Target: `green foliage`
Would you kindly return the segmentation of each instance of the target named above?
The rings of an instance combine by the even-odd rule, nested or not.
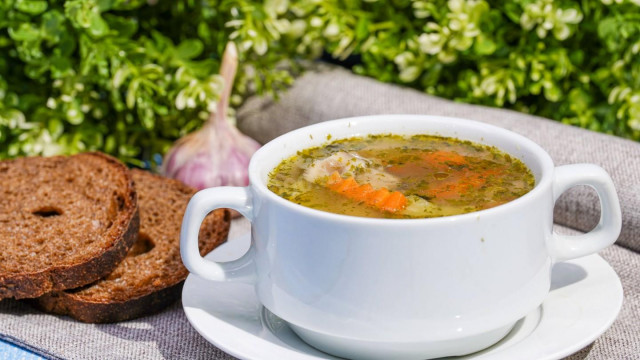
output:
[[[340,29],[341,39],[327,44],[336,56],[344,56],[351,48],[362,55],[362,64],[353,69],[358,73],[385,81],[405,84],[432,94],[471,103],[511,108],[598,131],[640,140],[640,0],[573,1],[565,0],[511,0],[507,1],[463,0],[408,1],[396,0],[390,2],[346,3],[355,5],[343,13],[339,21],[349,29]],[[363,23],[365,36],[343,49],[337,46]]]
[[[0,158],[36,154],[48,155],[101,149],[133,164],[142,165],[141,160],[155,153],[164,153],[174,140],[202,125],[210,112],[215,109],[223,83],[217,73],[222,52],[230,36],[242,46],[240,62],[246,66],[236,88],[235,103],[253,89],[261,93],[273,93],[291,83],[291,74],[275,67],[296,50],[286,48],[285,44],[295,41],[276,41],[288,37],[289,21],[280,17],[282,5],[275,2],[260,4],[249,1],[216,1],[66,0],[6,0],[0,3]]]
[[[640,0],[571,1],[567,0],[448,0],[421,1],[329,0],[174,0],[7,0],[0,2],[0,158],[24,155],[69,153],[100,149],[135,164],[155,153],[164,153],[175,139],[199,127],[215,107],[223,84],[217,73],[221,54],[229,38],[238,44],[242,66],[232,100],[236,106],[250,92],[276,94],[291,83],[299,58],[317,58],[324,49],[340,60],[358,54],[361,60],[353,71],[385,81],[404,84],[432,94],[471,103],[507,107],[595,130],[640,140]]]

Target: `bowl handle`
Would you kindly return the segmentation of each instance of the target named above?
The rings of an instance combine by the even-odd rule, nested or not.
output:
[[[200,255],[198,244],[198,237],[201,225],[205,217],[212,211],[219,208],[230,208],[238,211],[251,222],[253,221],[253,209],[249,187],[215,187],[202,190],[196,193],[189,202],[183,218],[180,237],[180,250],[183,263],[189,271],[209,280],[216,281],[238,281],[252,284],[256,282],[256,276],[254,260],[255,248],[252,240],[249,250],[239,259],[228,262],[216,262],[205,259]]]
[[[613,182],[607,172],[599,166],[591,164],[575,164],[556,167],[554,172],[553,189],[553,195],[554,203],[563,192],[576,185],[588,185],[595,189],[599,197],[601,206],[601,213],[599,222],[595,228],[586,234],[570,236],[553,233],[549,248],[554,262],[567,260],[580,257],[594,253],[614,243],[620,234],[622,221],[619,200]]]

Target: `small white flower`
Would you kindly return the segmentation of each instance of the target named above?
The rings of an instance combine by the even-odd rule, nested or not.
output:
[[[451,19],[449,22],[448,26],[451,30],[455,31],[459,31],[464,27],[459,19]]]
[[[325,29],[323,33],[326,37],[330,38],[334,37],[338,35],[340,31],[340,27],[335,23],[330,23]]]
[[[245,51],[251,48],[253,44],[253,41],[251,40],[246,40],[242,42],[239,45],[240,50],[244,52]]]
[[[412,3],[413,13],[416,18],[421,19],[431,16],[431,12],[428,9],[428,3],[424,1],[416,1]]]
[[[442,51],[438,53],[437,58],[442,62],[446,64],[451,63],[457,59],[457,54],[451,51]]]
[[[289,4],[288,0],[266,0],[264,6],[267,11],[268,12],[274,14],[282,14],[286,12],[289,5]]]
[[[347,49],[348,47],[352,42],[352,38],[347,36],[343,36],[340,40],[336,49],[334,53],[339,55],[340,58],[343,59],[347,57],[351,51],[351,49]]]
[[[420,67],[413,65],[415,66],[410,66],[405,68],[400,72],[399,77],[401,81],[406,82],[411,82],[418,78],[420,75],[421,71]]]
[[[515,85],[514,81],[510,78],[506,80],[506,81],[508,92],[508,99],[511,104],[515,103],[517,98],[517,94]]]
[[[574,24],[579,23],[582,19],[582,14],[579,13],[576,9],[570,8],[571,9],[561,10],[563,9],[558,9],[556,17],[563,22],[568,23]]]
[[[491,95],[495,93],[497,86],[495,77],[491,76],[486,78],[481,82],[480,86],[482,90],[483,90],[485,94]]]
[[[323,24],[323,22],[321,18],[313,16],[310,20],[310,25],[317,28],[322,26]]]
[[[441,35],[438,33],[432,33],[428,34],[424,33],[418,37],[418,42],[420,46],[421,51],[428,54],[434,55],[441,51],[444,41],[441,41]]]
[[[268,49],[268,45],[266,40],[262,37],[257,37],[254,44],[253,48],[256,54],[261,56],[265,54]]]
[[[186,70],[184,66],[180,66],[182,67],[179,67],[175,74],[175,77],[178,82],[182,82],[187,80],[184,76]]]
[[[399,66],[398,67],[402,68],[406,67],[409,63],[414,61],[415,57],[413,53],[409,52],[404,52],[399,54],[394,58],[394,63]]]
[[[531,17],[526,13],[523,13],[520,18],[520,23],[523,28],[523,29],[528,30],[532,29],[534,27],[535,23]]]
[[[228,27],[232,27],[236,28],[240,27],[244,24],[244,20],[238,19],[234,19],[236,20],[231,20],[225,23],[225,26]]]
[[[447,4],[449,8],[452,12],[460,13],[460,12],[464,11],[464,7],[465,5],[463,0],[449,0]]]
[[[292,22],[288,30],[288,34],[293,37],[298,38],[304,35],[306,28],[307,25],[305,21],[300,19],[297,19]]]
[[[182,110],[185,108],[187,100],[186,97],[186,89],[184,89],[180,91],[176,97],[175,103],[176,109],[181,110]]]
[[[555,28],[554,29],[553,33],[555,37],[559,40],[563,40],[567,39],[570,35],[570,30],[568,26],[563,24]]]
[[[276,29],[278,32],[283,33],[283,34],[288,32],[291,26],[291,22],[287,19],[279,19],[274,21],[273,20],[273,25]]]
[[[426,29],[439,32],[441,29],[441,28],[437,23],[433,22],[428,22],[426,25]]]

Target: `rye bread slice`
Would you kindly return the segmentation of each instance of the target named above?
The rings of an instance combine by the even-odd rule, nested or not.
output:
[[[132,178],[127,168],[115,158],[99,153],[86,153],[72,156],[38,157],[22,158],[0,162],[0,298],[31,298],[40,296],[51,291],[75,288],[91,283],[109,274],[124,258],[135,240],[138,230],[137,198]]]
[[[140,232],[137,240],[125,260],[107,277],[91,285],[78,289],[50,293],[38,299],[38,307],[45,311],[57,314],[68,315],[83,322],[100,323],[124,321],[157,312],[174,302],[180,297],[182,286],[188,274],[181,260],[179,245],[180,228],[186,206],[196,190],[176,180],[166,178],[139,170],[131,170],[138,194],[140,221]],[[226,240],[230,223],[230,213],[226,210],[220,209],[213,212],[206,217],[200,229],[199,240],[200,253],[204,255]]]

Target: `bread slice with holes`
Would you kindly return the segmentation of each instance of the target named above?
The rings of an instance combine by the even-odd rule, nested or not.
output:
[[[169,179],[140,170],[131,170],[138,194],[140,218],[140,231],[136,242],[126,259],[107,277],[93,284],[79,289],[50,293],[38,299],[38,306],[48,312],[67,315],[84,322],[99,323],[124,321],[157,312],[178,299],[188,271],[182,264],[179,246],[179,238],[182,219],[188,202],[196,190],[176,180]],[[200,253],[204,255],[226,240],[230,223],[230,215],[227,210],[219,209],[208,215],[201,226],[199,237]]]
[[[137,200],[132,177],[127,168],[115,158],[99,153],[87,153],[72,156],[40,157],[22,158],[0,162],[0,298],[34,298],[53,291],[79,287],[93,282],[111,273],[126,256],[138,233],[138,223]]]

